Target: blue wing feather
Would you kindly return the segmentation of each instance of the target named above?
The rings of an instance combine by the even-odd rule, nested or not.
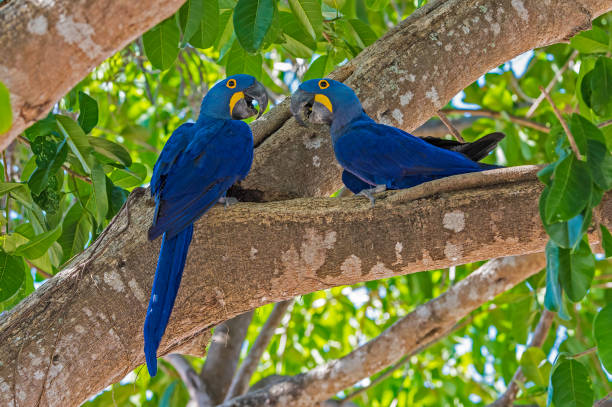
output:
[[[151,295],[144,326],[145,354],[148,370],[153,377],[157,370],[156,353],[170,317],[181,279],[193,231],[193,223],[213,206],[227,191],[233,183],[244,178],[250,169],[253,157],[253,140],[249,126],[242,122],[230,120],[211,120],[205,123],[181,125],[173,134],[166,144],[155,166],[151,181],[151,190],[156,202],[156,207],[153,224],[149,230],[149,239],[153,240],[163,234],[163,238]]]
[[[368,118],[368,120],[357,120],[345,128],[342,134],[337,137],[334,143],[334,149],[337,159],[344,168],[365,182],[375,185],[385,185],[390,189],[406,188],[435,179],[457,174],[478,171],[482,170],[479,165],[462,154],[434,146],[397,128],[379,124]]]

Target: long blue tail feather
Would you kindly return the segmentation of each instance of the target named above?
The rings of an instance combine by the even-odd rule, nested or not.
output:
[[[179,287],[187,255],[193,232],[193,225],[190,225],[174,237],[167,239],[164,233],[161,247],[145,321],[144,328],[144,350],[148,371],[151,376],[155,376],[157,372],[157,350],[167,325]]]

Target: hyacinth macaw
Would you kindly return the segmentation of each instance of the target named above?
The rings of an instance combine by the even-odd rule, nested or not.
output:
[[[154,167],[150,185],[156,204],[153,221],[148,233],[149,241],[163,235],[154,281],[144,326],[144,351],[149,374],[155,376],[157,369],[156,353],[174,305],[193,232],[193,223],[219,201],[228,204],[231,200],[225,197],[227,191],[235,182],[243,179],[250,170],[253,157],[253,137],[249,126],[241,121],[258,113],[252,101],[257,101],[260,116],[266,108],[268,100],[265,88],[250,75],[240,74],[229,77],[213,86],[203,99],[197,122],[183,124],[176,129],[166,143]]]
[[[343,168],[342,180],[346,187],[353,192],[368,197],[374,206],[373,193],[391,189],[409,188],[428,181],[453,175],[479,171],[499,167],[476,162],[490,153],[504,136],[502,133],[492,133],[472,143],[463,143],[429,137],[424,139],[416,137],[400,129],[377,123],[365,113],[358,98],[352,89],[343,83],[329,79],[313,79],[303,82],[292,96],[291,111],[298,122],[303,125],[305,118],[314,123],[325,123],[331,125],[330,132],[336,158]]]

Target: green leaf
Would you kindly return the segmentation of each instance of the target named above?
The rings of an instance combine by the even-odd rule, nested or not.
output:
[[[288,12],[280,11],[279,14],[279,20],[283,33],[284,42],[282,45],[288,52],[299,58],[310,58],[317,46],[315,41],[302,29],[299,23],[293,14]]]
[[[586,294],[591,284],[594,275],[595,259],[586,240],[582,240],[576,249],[571,253],[570,260],[570,267],[561,267],[559,270],[559,279],[562,287],[566,292],[569,299],[574,302],[580,301]]]
[[[593,330],[594,336],[597,346],[597,353],[602,364],[608,372],[612,372],[612,303],[608,304],[600,310],[595,318]]]
[[[580,94],[582,100],[586,105],[590,110],[592,108],[592,104],[591,100],[592,96],[592,81],[594,76],[594,72],[595,71],[591,70],[583,76],[580,86]]]
[[[323,18],[321,10],[321,4],[316,0],[288,0],[291,9],[294,15],[305,30],[309,34],[313,40],[316,40],[323,30]]]
[[[171,67],[178,56],[180,33],[174,17],[171,17],[163,21],[143,35],[143,42],[145,54],[153,66],[158,69],[165,70]]]
[[[3,302],[15,295],[25,281],[25,272],[23,258],[8,254],[2,250],[0,250],[0,302]]]
[[[62,226],[62,234],[58,240],[62,248],[64,256],[64,261],[83,251],[89,239],[92,228],[92,223],[88,214],[80,205],[79,203],[75,203],[68,211],[64,219]]]
[[[108,209],[108,199],[106,189],[106,177],[101,164],[96,162],[92,170],[93,193],[90,198],[87,208],[93,211],[96,222],[100,225],[104,223]]]
[[[310,64],[310,66],[303,76],[302,81],[306,81],[312,79],[321,78],[325,76],[325,70],[328,59],[327,55],[320,56]]]
[[[25,244],[18,246],[14,255],[23,256],[30,260],[34,260],[39,258],[46,254],[51,245],[59,238],[62,232],[61,226],[57,226],[55,229],[41,234],[36,237]]]
[[[78,119],[78,123],[85,133],[89,133],[98,123],[98,105],[95,99],[94,99],[85,93],[79,90],[79,105],[80,111]]]
[[[195,47],[204,49],[212,46],[216,39],[219,31],[220,21],[219,7],[218,0],[200,0],[203,4],[203,17],[199,20],[197,29],[191,37],[186,40]]]
[[[109,176],[112,182],[117,186],[123,188],[130,188],[139,185],[143,182],[147,175],[147,170],[145,166],[139,163],[134,163],[130,168],[120,169],[115,169]]]
[[[605,57],[601,57],[596,61],[591,78],[591,107],[596,114],[604,118],[608,118],[612,117],[612,59]]]
[[[389,3],[389,0],[365,0],[365,1],[367,8],[375,10],[381,10],[385,8]]]
[[[575,360],[570,359],[562,362],[556,366],[551,376],[549,392],[552,392],[552,400],[557,407],[592,407],[594,396],[589,373],[585,367],[579,362]]]
[[[201,0],[187,0],[179,10],[180,16],[181,26],[183,33],[183,44],[188,42],[198,29],[199,29],[204,17],[204,2]]]
[[[526,378],[539,386],[546,386],[548,382],[551,367],[546,359],[546,355],[541,348],[534,347],[529,347],[523,354],[520,361],[521,368]]]
[[[56,115],[56,120],[59,128],[66,138],[66,141],[71,150],[75,155],[87,173],[91,172],[89,161],[89,157],[92,150],[87,137],[81,127],[70,117],[61,115]]]
[[[376,41],[378,37],[377,36],[370,26],[358,19],[349,19],[348,22],[355,32],[357,36],[358,44],[362,49],[370,45]]]
[[[12,112],[10,104],[10,93],[4,84],[0,81],[0,134],[7,132],[11,128],[12,124]]]
[[[611,257],[612,257],[612,235],[608,229],[607,227],[602,224],[600,224],[601,235],[602,237],[602,243],[601,241],[605,254],[606,258]]]
[[[109,158],[114,161],[122,164],[127,167],[132,166],[132,160],[128,151],[122,146],[116,143],[106,139],[98,137],[92,137],[88,137],[88,141],[95,151]]]
[[[32,173],[27,181],[31,192],[35,195],[41,194],[48,186],[55,174],[61,167],[65,161],[68,153],[67,139],[57,145],[55,154],[50,159],[50,160],[45,167],[37,167]]]
[[[554,311],[559,311],[562,307],[562,295],[561,286],[559,280],[559,271],[561,267],[568,267],[567,251],[562,253],[560,248],[551,241],[548,241],[546,248],[546,289],[544,303],[547,309]]]
[[[246,50],[251,53],[258,51],[262,44],[265,36],[273,20],[275,8],[274,0],[239,0],[234,10],[233,22],[236,36],[240,44]]]
[[[261,54],[251,55],[242,48],[239,43],[235,41],[229,52],[226,68],[226,73],[228,76],[241,73],[249,74],[258,79],[261,77],[262,66],[263,62]]]
[[[20,183],[13,183],[15,182],[8,183],[0,182],[0,196],[1,196],[19,188],[24,188],[25,186],[24,184]]]
[[[579,33],[570,40],[570,46],[584,54],[597,53],[606,53],[609,49],[609,38],[607,32],[596,26],[590,30]]]
[[[567,221],[580,213],[585,207],[590,200],[592,182],[590,172],[586,163],[578,160],[572,153],[558,163],[554,171],[554,178],[546,202],[545,210],[546,216],[545,222],[548,224],[561,221]]]

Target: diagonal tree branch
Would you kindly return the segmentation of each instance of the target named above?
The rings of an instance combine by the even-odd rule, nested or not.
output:
[[[236,370],[240,356],[240,352],[253,316],[253,311],[249,311],[219,325],[215,329],[205,363],[199,376],[202,381],[206,386],[209,395],[213,405],[222,403],[229,388]]]
[[[169,354],[164,357],[175,369],[181,378],[187,389],[191,399],[187,407],[210,407],[215,406],[208,395],[205,383],[201,379],[190,364],[182,355],[176,354]]]
[[[374,339],[340,359],[331,361],[308,372],[224,403],[223,407],[265,407],[284,406],[305,407],[315,405],[358,381],[375,373],[399,360],[404,356],[444,335],[459,321],[475,309],[539,271],[545,266],[545,256],[541,253],[531,255],[492,260],[458,283],[450,287],[445,293],[423,305],[401,319]]]
[[[554,319],[555,313],[545,309],[542,314],[532,338],[528,347],[541,347],[544,343],[547,337],[553,321]],[[524,375],[520,366],[515,373],[506,391],[496,401],[489,405],[489,407],[508,407],[513,405],[519,390],[518,382],[522,381],[524,379]]]
[[[241,365],[232,382],[225,399],[228,400],[246,393],[252,376],[255,371],[263,353],[267,349],[268,345],[274,334],[275,330],[280,323],[288,308],[293,302],[293,300],[286,300],[275,304],[273,310],[263,326],[258,336],[253,344],[249,353]]]

